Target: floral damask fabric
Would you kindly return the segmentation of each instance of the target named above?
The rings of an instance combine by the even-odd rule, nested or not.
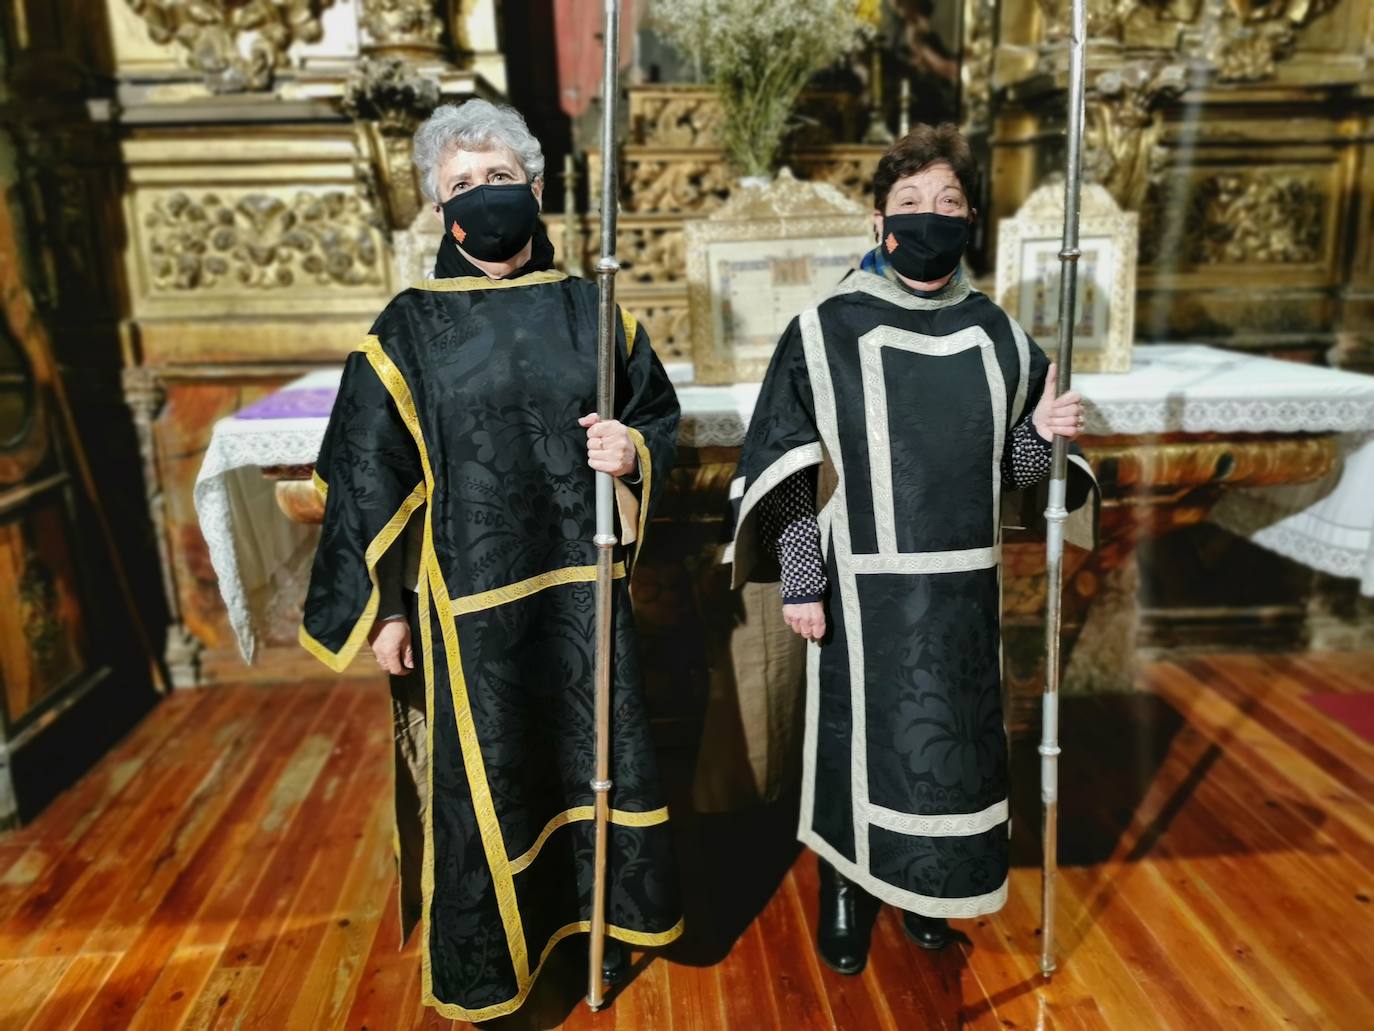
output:
[[[790,475],[760,500],[760,533],[764,540],[772,543],[781,572],[780,592],[785,605],[821,601],[827,588],[811,473],[805,470]],[[1049,473],[1052,448],[1035,430],[1032,415],[1028,413],[1013,428],[1001,459],[1002,484],[1012,490],[1034,486]]]
[[[857,270],[816,308],[804,313],[785,331],[763,384],[730,494],[735,504],[734,583],[778,579],[776,497],[827,484],[816,519],[824,564],[827,635],[809,649],[800,839],[870,893],[899,907],[931,916],[971,916],[997,910],[1005,900],[1008,859],[1007,745],[1001,709],[999,572],[1002,492],[1044,475],[1039,456],[1007,457],[1034,445],[1023,437],[1044,385],[1049,360],[992,301],[961,280],[936,297],[915,297],[877,275]],[[1090,505],[1093,485],[1074,462],[1068,507]],[[805,523],[794,498],[783,529]]]
[[[446,1016],[483,1021],[519,1008],[553,942],[586,928],[590,912],[594,754],[594,479],[579,418],[596,409],[597,290],[592,284],[545,271],[508,282],[450,278],[400,294],[377,320],[371,338],[348,362],[316,471],[327,488],[324,524],[305,609],[302,643],[331,667],[340,669],[361,646],[377,607],[376,565],[412,518],[422,521],[423,541],[414,626],[418,677],[423,677],[426,747],[401,751],[429,758],[419,775],[398,760],[398,775],[411,783],[403,798],[428,800],[421,843],[402,841],[402,874],[424,868],[423,893],[407,882],[402,897],[419,917],[429,957],[423,995]],[[613,756],[607,916],[611,936],[640,945],[664,944],[681,932],[681,916],[666,811],[650,742],[627,582],[638,544],[616,548],[613,641]],[[639,506],[639,541],[675,454],[677,398],[644,333],[627,318],[618,336],[615,414],[636,437],[642,481],[628,488]],[[422,704],[403,705],[411,725]]]

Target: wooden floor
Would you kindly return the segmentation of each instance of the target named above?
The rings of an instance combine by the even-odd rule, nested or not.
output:
[[[1374,1027],[1374,747],[1303,700],[1310,691],[1374,691],[1374,654],[1289,657],[1222,657],[1148,666],[1137,695],[1064,700],[1060,971],[1048,986],[1038,975],[1037,793],[1034,742],[1020,742],[1010,903],[997,917],[963,923],[963,943],[933,957],[909,946],[891,909],[877,915],[870,963],[861,977],[842,978],[819,966],[811,946],[816,914],[815,859],[796,850],[786,810],[698,820],[678,809],[690,933],[665,957],[639,957],[633,978],[610,1008],[592,1016],[581,1003],[581,936],[564,943],[526,1008],[501,1026],[638,1029],[1014,1027],[1153,1028]],[[173,695],[87,777],[27,828],[0,838],[0,1028],[402,1028],[446,1026],[418,1007],[419,954],[399,947],[390,841],[388,708],[384,690],[353,681],[214,689]]]

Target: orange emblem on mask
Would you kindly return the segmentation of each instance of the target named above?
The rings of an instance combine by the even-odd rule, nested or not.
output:
[[[462,244],[465,240],[467,234],[456,221],[451,228],[451,232],[457,243]]]
[[[889,233],[885,241],[886,248],[889,254],[893,252],[898,248],[898,242],[894,234]]]

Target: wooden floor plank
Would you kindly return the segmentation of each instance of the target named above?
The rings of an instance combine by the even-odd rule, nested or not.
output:
[[[910,942],[900,929],[900,915],[885,905],[879,912],[872,931],[867,972],[881,988],[881,1000],[896,1027],[925,1027],[933,1030],[958,1027],[961,999],[949,998],[940,991],[935,973],[931,967],[932,957]]]
[[[0,961],[0,1028],[22,1028],[37,1012],[53,989],[54,984],[60,982],[71,962],[67,957],[44,957],[43,958]]]
[[[67,847],[60,845],[51,854],[55,860],[9,912],[0,914],[0,956],[14,953],[51,918],[54,911],[65,903],[76,904],[85,898],[104,898],[75,890],[93,870],[133,842],[137,843],[144,827],[175,816],[178,808],[170,799],[178,798],[177,779],[186,775],[185,765],[207,759],[204,749],[193,749],[184,741],[174,741],[156,751],[94,819],[86,823],[79,837]],[[226,691],[195,707],[195,712],[210,720],[236,703],[237,695]]]
[[[132,778],[151,757],[165,754],[168,748],[183,737],[185,730],[203,719],[210,707],[223,701],[218,692],[176,692],[163,700],[85,776],[53,800],[39,819],[13,833],[14,840],[29,843],[41,841],[67,846],[79,839],[110,803],[125,793]]]
[[[0,1026],[22,1027],[27,1031],[65,1031],[74,1026],[89,1006],[118,960],[117,954],[86,954],[67,959],[69,964],[27,1024],[7,1024],[0,1015]]]
[[[1253,669],[1246,675],[1215,662],[1200,659],[1180,664],[1194,683],[1215,694],[1234,710],[1238,711],[1330,777],[1342,784],[1366,805],[1374,804],[1374,771],[1368,769],[1366,749],[1359,748],[1357,742],[1343,742],[1334,731],[1339,725],[1308,703],[1286,697],[1277,689],[1275,677]]]
[[[671,1006],[668,996],[668,965],[658,956],[641,954],[634,957],[634,966],[641,968],[623,993],[618,995],[611,1010],[617,1031],[636,1031],[643,1028],[669,1028],[671,1024]]]
[[[239,819],[222,820],[179,873],[145,927],[129,942],[127,950],[78,1028],[111,1028],[123,1026],[176,948],[208,943],[188,940],[187,929],[195,924],[214,886],[222,881],[224,871],[256,866],[257,862],[270,856],[251,847],[247,830],[254,826]],[[281,759],[273,756],[274,751],[285,751],[296,736],[292,714],[298,714],[306,731],[296,752],[286,753],[294,758],[302,748],[313,754],[309,732],[323,717],[319,702],[329,692],[318,689],[304,689],[289,702],[292,712],[277,727],[278,740],[267,745],[258,772],[273,770]],[[237,813],[241,800],[254,798],[276,785],[276,778],[248,776],[228,811]]]
[[[199,946],[174,952],[142,1002],[129,1025],[130,1031],[171,1031],[181,1027],[188,1017],[215,967],[219,954],[219,948],[215,946]]]
[[[182,1026],[184,1031],[209,1031],[213,1029],[238,1028],[247,1014],[248,1001],[262,972],[260,968],[237,967],[213,969],[206,982]],[[294,1024],[287,1027],[333,1027],[328,1024]]]
[[[721,990],[726,999],[731,1024],[740,1027],[782,1027],[774,989],[774,982],[769,961],[770,950],[766,947],[756,921],[749,926],[739,938],[721,967],[720,976]]]
[[[1040,1000],[1040,989],[1044,986],[1039,972],[1022,963],[999,937],[994,917],[987,917],[964,923],[964,931],[969,940],[955,945],[981,989],[983,997],[967,1007],[963,1015],[969,1026],[974,1028],[1025,1029],[1040,1027],[1053,1028],[1057,1023],[1045,1012]]]
[[[814,950],[809,948],[776,949],[769,947],[767,953],[775,1000],[782,1026],[802,1030],[831,1027],[833,1022],[820,973],[820,964]],[[807,936],[804,920],[796,901],[795,883],[789,875],[786,882],[775,894],[758,918],[760,933],[765,944],[783,941],[806,942]]]
[[[207,729],[194,760],[189,758],[179,767],[178,780],[192,792],[175,806],[164,805],[153,815],[131,819],[128,832],[116,840],[67,894],[70,905],[55,907],[45,920],[41,933],[30,936],[22,951],[27,955],[65,955],[80,951],[111,952],[123,947],[129,927],[140,926],[159,903],[187,860],[212,830],[249,766],[249,760],[263,739],[263,728],[272,724],[261,712],[268,695],[245,695],[242,707],[220,709],[218,720]],[[148,877],[129,878],[128,867],[148,870]]]
[[[698,1028],[727,1026],[724,994],[721,990],[719,978],[719,965],[693,966],[677,963],[669,963],[669,991],[672,1007],[669,1026],[672,1031],[691,1031]]]
[[[336,1027],[348,1011],[384,908],[396,907],[396,872],[390,845],[393,823],[391,798],[386,793],[373,801],[373,812],[357,845],[361,863],[353,864],[341,893],[336,917],[325,927],[312,963],[298,983],[295,1000],[284,1025],[290,1027]]]
[[[285,883],[277,885],[277,897],[287,899],[269,950],[247,949],[250,959],[259,954],[264,972],[251,1005],[257,1022],[264,1027],[282,1026],[296,1002],[300,985],[306,978],[329,928],[340,918],[340,896],[354,868],[366,862],[364,850],[386,852],[387,840],[358,841],[357,816],[390,795],[389,731],[384,721],[385,711],[379,708],[370,719],[349,718],[360,704],[377,700],[358,694],[354,707],[341,714],[342,732],[308,796],[303,800],[298,817],[318,829],[318,836],[298,835],[309,847],[300,853],[282,849],[273,863],[287,868]],[[224,952],[238,965],[240,955],[231,939]]]
[[[814,856],[804,852],[723,961],[704,967],[636,954],[637,975],[609,1008],[593,1015],[581,1002],[581,950],[558,950],[525,1008],[493,1026],[496,1031],[745,1028],[898,1028],[1351,1027],[1374,1025],[1374,988],[1366,973],[1374,919],[1374,746],[1309,705],[1307,693],[1368,690],[1370,657],[1245,655],[1146,664],[1141,695],[1072,700],[1092,717],[1072,725],[1118,729],[1069,742],[1064,776],[1091,778],[1090,791],[1068,779],[1062,811],[1058,971],[1048,983],[1038,973],[1039,876],[1031,866],[1013,868],[1008,904],[999,914],[954,924],[967,937],[958,947],[930,956],[905,939],[896,910],[880,912],[866,972],[848,979],[823,968],[815,954],[817,876]],[[376,683],[323,681],[249,688],[234,686],[172,696],[29,828],[0,838],[0,1028],[445,1028],[462,1026],[420,1007],[418,942],[400,947],[391,843],[389,727],[386,694]],[[1034,853],[1034,813],[1016,812],[1014,849]]]
[[[395,906],[386,906],[362,968],[349,1012],[343,1024],[349,1028],[376,1031],[398,1027],[413,1012],[418,1000],[418,988],[413,976],[419,966],[418,957],[414,952],[401,950],[399,909]]]
[[[201,868],[197,873],[214,879],[187,930],[184,946],[226,944],[243,918],[250,896],[287,832],[299,785],[294,779],[283,782],[282,775],[291,763],[312,762],[321,750],[313,739],[301,753],[314,728],[325,722],[337,727],[331,716],[331,706],[346,704],[348,695],[333,696],[329,685],[306,685],[283,702],[289,709],[271,734],[251,772],[240,787],[221,821],[224,826],[214,847],[200,850]],[[253,862],[225,863],[217,869],[204,868],[221,850],[253,858]]]

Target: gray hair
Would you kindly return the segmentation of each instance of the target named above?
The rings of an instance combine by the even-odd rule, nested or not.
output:
[[[471,99],[460,105],[446,104],[439,106],[415,133],[412,158],[420,177],[421,188],[430,201],[438,203],[438,164],[454,150],[485,151],[504,146],[512,151],[531,182],[543,175],[545,162],[540,143],[530,132],[522,115],[510,106],[493,104],[483,99]]]

